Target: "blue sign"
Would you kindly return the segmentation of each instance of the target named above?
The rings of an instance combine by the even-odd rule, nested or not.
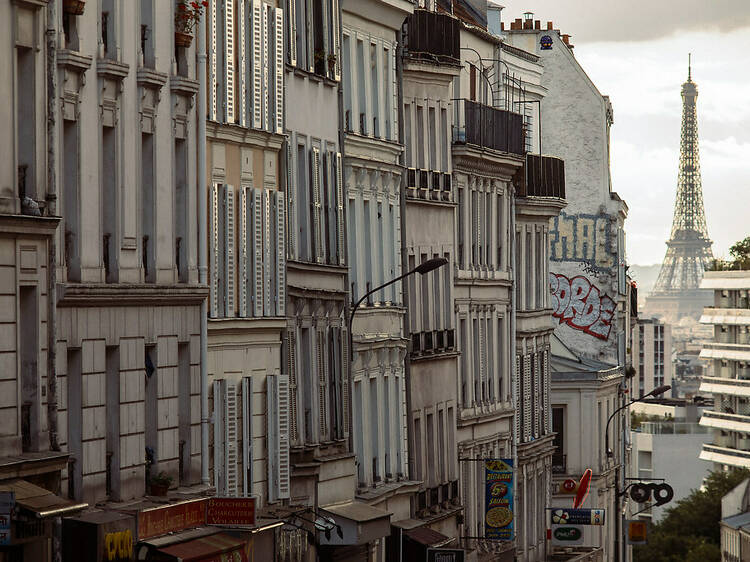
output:
[[[551,50],[553,45],[553,41],[551,36],[547,35],[545,35],[541,37],[540,42],[540,49],[543,50]]]
[[[493,460],[485,460],[485,538],[498,540],[509,541],[513,540],[513,522],[514,516],[513,493],[513,459],[495,459]]]

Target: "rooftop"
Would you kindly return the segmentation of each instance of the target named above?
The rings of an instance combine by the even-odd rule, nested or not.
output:
[[[722,519],[721,523],[732,528],[737,529],[750,524],[750,512],[746,512],[736,515],[732,516]]]

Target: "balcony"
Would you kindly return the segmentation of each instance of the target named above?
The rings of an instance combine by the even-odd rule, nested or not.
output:
[[[453,140],[454,144],[467,144],[523,156],[525,152],[524,145],[524,137],[523,118],[520,114],[492,107],[473,101],[465,99],[454,99],[454,113]]]
[[[700,425],[726,431],[733,431],[737,432],[750,433],[750,416],[737,414],[732,414],[724,412],[708,411],[704,411],[700,420]]]
[[[523,197],[548,197],[565,198],[565,178],[564,161],[559,158],[534,154],[526,154],[526,162],[520,179],[522,180],[517,187],[517,195]]]
[[[701,452],[699,456],[701,460],[707,461],[739,467],[750,468],[750,451],[743,451],[735,449],[708,444],[704,444]]]
[[[744,397],[750,397],[750,380],[718,377],[710,377],[706,376],[701,378],[700,392],[719,394],[723,394]]]
[[[405,54],[408,58],[442,64],[460,65],[460,25],[459,20],[447,14],[433,12],[425,10],[415,10],[413,14],[408,16],[404,27],[404,40]]]

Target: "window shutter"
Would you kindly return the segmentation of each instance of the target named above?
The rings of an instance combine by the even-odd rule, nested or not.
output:
[[[248,199],[250,187],[246,186],[242,186],[239,193],[240,197],[240,223],[239,246],[240,285],[239,290],[239,313],[240,317],[245,317],[249,316],[248,295],[249,271],[248,256],[248,222],[250,217],[251,209]]]
[[[234,202],[234,188],[230,185],[224,185],[224,228],[225,233],[224,240],[225,247],[224,264],[224,273],[225,277],[224,281],[225,305],[224,314],[227,318],[235,316],[235,251],[234,247],[235,241],[234,223],[235,219]]]
[[[262,105],[263,109],[262,120],[262,129],[269,131],[273,131],[270,125],[269,114],[269,68],[270,64],[269,49],[269,14],[270,6],[264,3],[262,6],[262,70]]]
[[[263,220],[262,191],[258,189],[252,189],[252,222],[253,244],[252,279],[252,312],[253,316],[259,317],[263,315]]]
[[[342,416],[344,437],[348,439],[350,430],[349,421],[350,404],[349,371],[350,367],[349,358],[349,336],[348,331],[344,328],[339,329],[339,336],[341,339],[341,346],[342,350],[340,375],[342,379]]]
[[[285,348],[285,353],[286,369],[289,379],[289,427],[290,441],[297,444],[299,437],[297,415],[297,394],[298,390],[296,364],[297,353],[296,344],[296,332],[294,328],[289,328],[283,334],[283,338],[282,342]]]
[[[517,442],[522,442],[523,440],[521,433],[521,422],[522,414],[521,410],[522,398],[520,393],[521,389],[521,384],[522,356],[516,355],[515,358],[515,376],[513,382],[515,398],[514,408],[515,406],[515,437]]]
[[[234,78],[234,5],[233,1],[224,2],[224,13],[225,17],[224,38],[225,43],[224,60],[224,68],[225,80],[224,84],[225,104],[225,121],[232,124],[235,121]]]
[[[315,49],[314,44],[313,0],[304,0],[306,5],[305,15],[306,17],[306,25],[305,36],[307,43],[307,52],[308,72],[315,72],[314,53]]]
[[[296,66],[297,62],[297,49],[296,26],[296,0],[288,0],[287,18],[289,23],[288,30],[289,42],[288,40],[289,50],[289,61],[292,66]]]
[[[237,19],[239,23],[239,79],[240,83],[239,94],[239,122],[241,126],[247,127],[247,78],[248,74],[247,69],[247,27],[246,4],[245,0],[239,0],[237,6],[238,10]]]
[[[208,118],[211,120],[217,120],[217,90],[218,84],[217,71],[217,50],[216,46],[217,42],[217,0],[211,0],[210,7],[209,30],[208,34],[210,43],[209,50],[209,73],[208,104],[209,111]]]
[[[238,495],[237,467],[238,463],[237,452],[237,390],[236,385],[227,382],[224,386],[225,390],[224,405],[224,414],[225,464],[224,468],[225,472],[225,477],[226,495],[234,497]]]
[[[480,376],[481,402],[484,403],[488,401],[488,383],[489,385],[487,369],[487,347],[486,320],[480,317],[478,325],[479,327],[480,351],[480,355],[479,359],[480,363]],[[436,309],[440,304],[436,301]]]
[[[243,427],[242,434],[243,450],[242,452],[243,460],[242,464],[243,468],[243,496],[248,497],[252,495],[253,470],[252,471],[253,455],[253,439],[252,418],[253,414],[252,405],[252,379],[249,375],[242,378],[242,413]]]
[[[224,468],[226,464],[225,460],[224,419],[225,409],[224,403],[226,382],[224,379],[214,380],[213,387],[213,412],[214,434],[213,463],[215,487],[218,495],[225,495],[225,475]]]
[[[287,375],[267,375],[267,384],[268,440],[268,451],[269,457],[268,468],[269,502],[274,502],[283,499],[289,498],[289,478],[290,474],[289,455],[289,422],[288,418],[289,412],[289,384]]]
[[[333,78],[338,82],[341,78],[341,60],[340,37],[339,14],[339,4],[338,0],[331,0],[331,8],[332,12],[331,16],[333,41],[332,48],[332,52],[335,57],[334,74]]]
[[[531,355],[524,355],[523,379],[523,408],[524,412],[523,433],[524,441],[528,441],[530,439],[532,427],[531,426]]]
[[[286,206],[288,235],[287,242],[287,254],[290,259],[296,259],[297,242],[296,197],[295,197],[297,186],[295,179],[296,169],[293,157],[292,144],[291,139],[287,137],[286,144],[286,152],[287,158],[286,163],[287,181],[286,190],[287,202]]]
[[[274,73],[275,79],[274,97],[275,99],[275,132],[283,135],[284,125],[284,55],[283,57],[284,41],[283,35],[284,27],[284,21],[283,10],[280,8],[275,8],[275,46],[274,44],[275,63]]]
[[[262,118],[263,112],[263,81],[262,77],[263,33],[263,18],[262,14],[264,11],[262,0],[253,0],[252,7],[252,93],[253,127],[257,129],[263,129],[263,123]]]
[[[541,367],[544,383],[543,393],[544,405],[544,429],[545,435],[551,432],[550,421],[551,412],[550,407],[550,396],[549,398],[550,387],[548,355],[549,351],[545,350],[542,354],[542,367]]]
[[[275,253],[276,259],[275,270],[275,295],[276,299],[275,308],[275,312],[276,316],[285,316],[286,278],[286,259],[285,236],[286,229],[285,220],[285,213],[284,194],[278,191],[274,193],[275,207],[275,243],[276,249]]]
[[[313,156],[312,161],[312,166],[313,210],[313,230],[316,261],[321,264],[324,258],[323,247],[322,224],[322,210],[320,184],[320,152],[317,147],[313,147],[312,152]]]
[[[214,182],[211,187],[210,196],[211,211],[210,212],[210,226],[211,230],[210,239],[210,286],[211,292],[210,299],[210,316],[214,318],[218,317],[219,313],[219,292],[221,275],[220,274],[219,258],[221,246],[220,247],[219,218],[219,196],[220,184]]]
[[[263,262],[263,291],[262,295],[263,301],[263,316],[273,316],[276,311],[272,310],[271,295],[271,288],[272,282],[271,275],[275,265],[271,261],[271,246],[273,238],[271,237],[272,228],[275,232],[275,225],[272,227],[271,220],[270,204],[271,195],[268,190],[262,189],[262,204],[263,236],[262,240]]]
[[[317,332],[316,350],[317,354],[318,383],[319,399],[319,406],[318,410],[319,418],[319,429],[320,433],[319,437],[320,441],[328,440],[328,400],[328,375],[326,367],[325,352],[325,332],[321,330]]]
[[[337,204],[336,213],[337,246],[338,250],[338,261],[339,265],[345,265],[347,252],[344,229],[344,203],[342,159],[341,153],[337,151],[335,159],[336,203]]]

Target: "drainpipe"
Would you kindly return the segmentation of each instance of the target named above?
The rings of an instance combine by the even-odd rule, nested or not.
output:
[[[516,390],[516,381],[512,379],[517,376],[517,371],[516,367],[517,357],[516,323],[517,307],[518,273],[515,269],[516,250],[515,243],[516,220],[515,209],[516,205],[515,196],[515,191],[510,183],[511,189],[510,198],[511,204],[509,225],[510,253],[508,257],[509,268],[512,282],[511,303],[512,310],[510,317],[512,371],[511,372],[511,394],[514,407],[518,406],[518,396]],[[513,497],[518,498],[518,478],[519,472],[518,462],[517,445],[519,438],[519,432],[523,430],[517,423],[519,413],[517,407],[514,418],[514,428],[518,426],[518,431],[514,431],[512,442],[512,456],[514,468],[516,476],[513,481]],[[516,537],[516,545],[518,541],[518,537]],[[520,506],[516,506],[517,511]]]
[[[56,51],[57,47],[56,16],[56,2],[48,2],[47,8],[46,46],[47,78],[47,185],[46,200],[47,216],[52,217],[57,215],[56,204],[57,200],[56,189],[56,111],[57,77]],[[47,271],[48,275],[47,300],[47,418],[50,451],[59,451],[57,409],[56,348],[56,233],[50,237],[48,249]]]
[[[406,394],[407,436],[407,464],[408,478],[412,480],[415,476],[414,437],[412,413],[412,401],[410,363],[410,357],[411,339],[409,338],[404,364],[404,374]],[[398,136],[400,144],[404,144],[403,61],[403,37],[402,30],[398,30],[396,34],[397,42],[396,68],[397,88],[398,120]],[[408,250],[406,242],[406,215],[405,180],[405,153],[403,149],[399,154],[399,165],[401,169],[401,174],[399,195],[400,213],[401,250],[402,270],[408,266]],[[410,336],[410,320],[407,306],[404,306],[407,310],[403,316],[403,328],[405,336]],[[402,296],[404,304],[409,303],[408,283],[402,283]]]
[[[206,45],[205,22],[201,22],[197,27],[196,64],[196,74],[199,81],[197,111],[197,149],[198,153],[197,166],[198,245],[198,266],[199,282],[201,286],[207,286],[207,207],[206,178]],[[208,378],[207,369],[207,332],[208,300],[204,299],[201,304],[200,319],[200,372],[201,394],[201,481],[203,485],[209,485],[209,446]]]

